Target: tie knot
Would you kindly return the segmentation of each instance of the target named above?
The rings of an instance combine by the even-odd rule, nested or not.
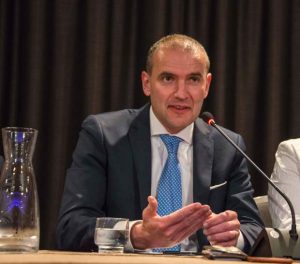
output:
[[[160,137],[164,143],[167,149],[168,153],[168,154],[173,153],[175,153],[176,154],[178,149],[179,143],[183,140],[180,138],[175,136],[171,136],[166,134],[161,134]]]

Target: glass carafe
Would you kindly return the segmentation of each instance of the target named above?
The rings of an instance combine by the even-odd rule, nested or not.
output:
[[[0,181],[0,252],[36,252],[39,248],[40,227],[38,197],[35,177],[32,162],[32,158],[35,147],[38,131],[31,128],[8,127],[2,129],[3,146],[5,159],[2,167]]]

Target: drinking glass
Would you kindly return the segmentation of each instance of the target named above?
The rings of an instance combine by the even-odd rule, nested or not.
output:
[[[95,235],[94,238],[95,243],[98,247],[98,253],[107,253],[109,252],[114,253],[123,253],[125,244],[128,238],[129,228],[129,220],[124,218],[101,217],[96,219]]]

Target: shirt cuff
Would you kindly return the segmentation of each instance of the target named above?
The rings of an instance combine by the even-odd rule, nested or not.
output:
[[[245,240],[244,236],[240,230],[239,232],[239,236],[237,242],[236,247],[243,251],[245,246]]]
[[[125,245],[125,249],[124,247],[125,252],[133,252],[136,250],[133,247],[132,243],[130,237],[131,239],[131,230],[134,225],[138,223],[140,223],[143,221],[141,220],[137,220],[133,221],[129,221],[129,232],[128,239]]]

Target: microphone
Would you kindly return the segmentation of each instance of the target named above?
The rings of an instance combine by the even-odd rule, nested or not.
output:
[[[282,192],[270,179],[246,154],[243,150],[230,139],[226,134],[216,123],[212,114],[208,112],[202,112],[201,118],[207,123],[217,129],[220,134],[237,150],[268,182],[284,199],[287,203],[289,207],[291,212],[292,222],[290,230],[274,228],[265,228],[259,235],[253,246],[250,251],[250,256],[275,257],[291,257],[295,259],[300,259],[300,243],[299,243],[295,217],[295,211],[293,206],[290,200],[285,193]]]

